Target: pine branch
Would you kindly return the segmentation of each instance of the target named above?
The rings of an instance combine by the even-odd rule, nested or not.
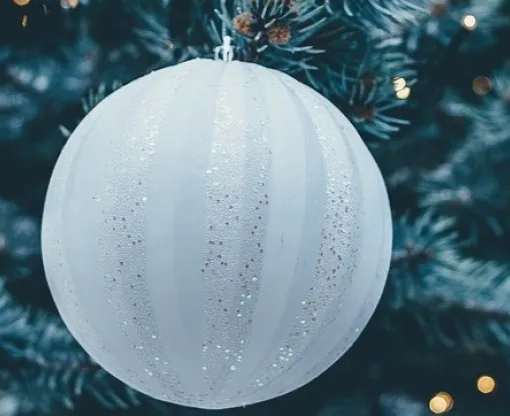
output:
[[[408,86],[412,86],[416,81],[412,63],[399,49],[390,45],[376,48],[369,37],[355,19],[347,18],[343,11],[333,11],[328,2],[319,3],[308,1],[282,2],[268,2],[260,0],[250,3],[249,9],[239,8],[234,18],[224,9],[218,15],[234,37],[234,41],[241,59],[256,61],[263,65],[289,73],[312,87],[335,103],[350,119],[360,131],[370,137],[388,138],[409,122],[398,115],[394,115],[394,110],[407,104],[395,96],[394,81],[395,77],[405,78]],[[216,43],[220,44],[220,30],[216,27],[213,38]]]
[[[12,141],[19,140],[26,134],[31,123],[42,113],[44,108],[50,106],[57,111],[61,110],[81,96],[86,89],[90,87],[92,75],[98,64],[98,45],[91,39],[89,31],[84,22],[75,20],[73,27],[59,30],[52,37],[48,36],[41,42],[37,43],[40,39],[40,35],[32,34],[30,47],[8,46],[0,46],[0,57],[3,49],[8,48],[9,59],[3,68],[2,75],[7,81],[0,85],[0,122],[3,127],[0,141]],[[63,20],[51,23],[55,26],[65,26]],[[40,45],[38,50],[32,50],[34,44]]]
[[[460,221],[465,222],[470,228],[474,240],[478,234],[480,226],[488,227],[497,235],[501,235],[507,226],[506,216],[510,200],[507,190],[508,178],[508,172],[491,165],[491,152],[486,150],[478,154],[471,154],[469,158],[460,164],[447,163],[424,177],[418,187],[418,191],[421,195],[420,202],[421,207],[435,207],[444,213],[455,217]]]
[[[481,51],[488,47],[496,41],[495,35],[499,29],[509,24],[510,22],[502,13],[504,0],[492,0],[480,2],[445,0],[429,0],[419,3],[427,9],[426,14],[421,14],[417,24],[407,25],[406,38],[406,45],[409,51],[421,61],[429,61],[435,48],[449,46],[458,33],[463,20],[464,16],[474,16],[476,20],[476,27],[470,35],[469,42],[465,42],[459,45],[461,53],[471,53]]]
[[[403,415],[408,416],[429,416],[430,412],[424,401],[400,391],[389,391],[381,394],[379,398],[380,408],[380,416],[399,416]]]
[[[434,103],[434,107],[420,112],[419,119],[413,108],[413,114],[409,117],[412,121],[411,125],[405,129],[405,134],[402,134],[390,141],[369,143],[379,166],[384,175],[386,184],[392,197],[392,206],[400,212],[406,212],[413,209],[415,202],[415,194],[419,184],[427,173],[444,163],[448,159],[448,155],[461,144],[471,124],[463,109],[462,101],[448,90],[438,102]],[[421,108],[422,103],[421,96],[415,101],[416,109]]]
[[[0,381],[0,389],[16,396],[27,406],[49,415],[60,407],[72,409],[76,400],[84,395],[89,395],[107,408],[126,408],[139,405],[142,399],[139,394],[112,377],[92,360],[81,348],[58,317],[39,311],[33,311],[19,306],[6,291],[2,282],[0,286],[0,349],[10,361],[4,362],[3,377]]]
[[[209,22],[213,17],[213,2],[206,0],[153,0],[134,6],[134,15],[138,17],[133,26],[140,43],[146,52],[156,57],[157,61],[149,70],[157,69],[164,66],[173,65],[192,59],[200,57],[204,58],[213,56],[213,46],[208,35],[209,27]]]
[[[405,119],[398,110],[409,105],[406,101],[397,97],[393,80],[397,78],[405,79],[407,85],[412,86],[416,81],[415,74],[406,64],[406,57],[398,53],[394,54],[400,63],[394,68],[386,59],[391,53],[378,53],[370,50],[365,57],[368,63],[362,62],[359,66],[357,76],[351,77],[345,71],[336,83],[331,76],[331,82],[327,88],[328,92],[326,95],[344,112],[360,133],[364,133],[366,137],[389,139],[399,131],[401,127],[409,124],[409,120]]]
[[[435,268],[436,264],[455,255],[455,245],[457,234],[452,231],[453,220],[446,218],[436,218],[431,211],[413,221],[404,216],[394,222],[394,243],[389,283],[385,299],[385,305],[392,310],[397,310],[404,307],[410,299],[420,298],[418,294],[423,290],[424,281]]]
[[[40,256],[40,234],[39,225],[33,217],[23,214],[20,210],[14,203],[0,199],[0,276],[10,279],[16,279],[28,277],[34,270],[41,267]]]
[[[510,61],[506,61],[506,64],[489,78],[481,81],[486,83],[479,92],[482,96],[476,101],[466,103],[462,101],[461,97],[457,97],[457,107],[462,116],[470,120],[472,128],[466,139],[466,143],[452,155],[452,163],[462,164],[474,154],[487,149],[492,152],[491,162],[498,163],[508,157],[510,140],[510,132],[507,128],[510,124]]]
[[[339,0],[337,1],[332,1],[333,4],[338,3],[349,17],[358,19],[365,26],[375,32],[388,33],[398,33],[402,30],[397,29],[413,24],[417,24],[421,17],[428,14],[428,0],[420,0],[416,1],[404,0],[366,0],[362,1],[350,0]]]
[[[216,45],[221,45],[221,25],[225,26],[228,34],[233,36],[237,51],[237,59],[241,60],[256,61],[262,64],[272,62],[277,65],[277,69],[290,68],[285,72],[302,70],[306,68],[314,68],[315,55],[325,54],[324,39],[332,30],[336,38],[349,36],[353,30],[341,26],[346,26],[339,15],[333,15],[327,5],[317,0],[277,1],[255,0],[247,3],[240,0],[236,0],[232,11],[226,7],[216,10],[217,19],[211,22],[210,34],[212,42]]]
[[[434,207],[446,214],[454,216],[470,227],[474,236],[478,234],[481,227],[488,228],[497,235],[501,235],[510,228],[507,214],[510,203],[510,194],[507,187],[510,182],[510,172],[507,167],[510,162],[510,132],[507,128],[510,124],[510,65],[496,74],[492,93],[477,104],[457,104],[457,110],[462,117],[470,121],[470,126],[464,142],[451,153],[448,160],[432,171],[425,175],[417,186],[421,206],[425,208]]]
[[[510,296],[510,268],[506,265],[491,261],[476,260],[462,257],[457,247],[457,235],[450,230],[454,220],[438,218],[428,214],[412,222],[404,218],[395,223],[395,247],[393,261],[387,288],[381,304],[380,316],[382,324],[387,330],[401,332],[407,330],[394,320],[398,317],[400,323],[407,316],[419,328],[425,341],[431,346],[442,345],[446,347],[493,354],[510,359],[510,309],[507,301]]]
[[[169,1],[152,0],[144,4],[137,4],[135,7],[135,13],[138,18],[137,24],[134,28],[134,33],[138,35],[143,46],[147,51],[163,60],[168,60],[169,55],[173,46],[170,37],[168,25],[168,16],[167,9],[169,5]]]

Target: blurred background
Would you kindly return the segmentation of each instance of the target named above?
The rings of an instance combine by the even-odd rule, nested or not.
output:
[[[510,407],[510,0],[228,0],[225,5],[212,0],[1,0],[0,13],[0,416],[43,415],[206,415],[423,416],[437,414],[472,416],[509,416]],[[216,412],[191,409],[160,403],[135,392],[111,377],[85,354],[61,322],[47,287],[41,259],[40,226],[45,194],[54,164],[71,131],[98,102],[124,84],[153,70],[198,57],[212,57],[221,40],[222,22],[235,42],[237,59],[254,62],[289,73],[330,99],[353,123],[373,153],[386,179],[394,216],[394,244],[391,271],[382,300],[367,329],[346,356],[311,384],[281,398],[250,407]]]

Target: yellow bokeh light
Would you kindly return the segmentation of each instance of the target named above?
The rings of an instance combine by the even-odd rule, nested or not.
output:
[[[475,16],[471,15],[466,15],[462,17],[461,22],[462,26],[466,29],[471,31],[476,29],[477,25],[477,20]]]
[[[492,377],[488,376],[482,376],[478,378],[477,383],[477,387],[480,392],[486,394],[493,392],[496,386],[496,382],[495,381]]]
[[[29,4],[31,0],[13,0],[14,3],[19,6],[25,6]]]
[[[408,87],[406,87],[396,92],[396,97],[402,100],[403,100],[407,99],[410,95],[411,93],[411,89]]]
[[[429,408],[433,414],[441,414],[445,413],[449,411],[453,408],[454,403],[453,399],[449,393],[441,392],[436,394],[433,398],[430,399],[429,404]]]
[[[402,77],[397,77],[393,78],[393,83],[395,91],[398,92],[402,90],[406,87],[407,83],[405,79]]]

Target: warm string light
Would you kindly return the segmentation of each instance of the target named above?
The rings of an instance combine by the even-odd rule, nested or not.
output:
[[[437,414],[443,414],[448,412],[452,409],[454,405],[454,401],[452,397],[449,393],[443,392],[439,392],[429,400],[429,408],[432,413]],[[486,375],[481,375],[477,380],[477,388],[481,393],[486,394],[490,394],[495,390],[496,386],[496,382],[493,377]]]
[[[449,412],[453,407],[454,403],[453,399],[451,395],[445,392],[440,392],[430,399],[429,404],[429,408],[433,414],[443,414]]]
[[[406,87],[401,90],[396,92],[396,97],[402,100],[403,100],[407,99],[410,95],[411,93],[411,89],[408,87]]]
[[[60,4],[63,9],[75,8],[79,6],[80,0],[60,0]],[[30,4],[31,0],[12,0],[14,4],[21,7],[26,6]],[[23,15],[21,21],[21,26],[25,29],[28,25],[28,15]],[[47,15],[49,14],[49,8],[44,4],[42,5],[44,12],[44,14]]]
[[[407,99],[410,96],[411,90],[407,85],[407,81],[402,77],[394,77],[393,80],[393,85],[397,98],[403,100]]]
[[[471,15],[466,15],[462,17],[461,21],[461,25],[467,30],[472,31],[476,29],[477,25],[477,20],[475,16]]]
[[[493,392],[496,386],[496,382],[495,381],[492,377],[484,375],[484,376],[479,377],[477,381],[477,387],[480,392],[484,394],[488,394]]]
[[[491,81],[488,77],[482,76],[478,76],[473,80],[472,87],[474,92],[478,95],[483,96],[481,95],[486,95],[490,91],[492,84],[491,86]]]
[[[22,7],[23,6],[27,6],[30,2],[32,0],[13,0],[13,3],[18,6]],[[28,24],[28,17],[27,15],[23,15],[21,21],[21,26],[24,28],[26,28]]]
[[[400,91],[405,88],[407,84],[406,80],[402,77],[395,77],[394,76],[393,81],[394,88],[396,92]]]

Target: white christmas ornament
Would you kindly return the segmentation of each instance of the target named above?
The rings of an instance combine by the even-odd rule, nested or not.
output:
[[[381,295],[389,267],[392,234],[389,204],[382,177],[371,155],[350,122],[325,98],[287,75],[254,64],[205,60],[195,60],[146,75],[110,95],[88,114],[69,139],[55,167],[47,195],[43,221],[43,256],[48,282],[63,320],[84,349],[106,370],[130,386],[155,398],[197,408],[218,409],[251,404],[279,396],[298,388],[322,373],[347,351],[369,320]]]

